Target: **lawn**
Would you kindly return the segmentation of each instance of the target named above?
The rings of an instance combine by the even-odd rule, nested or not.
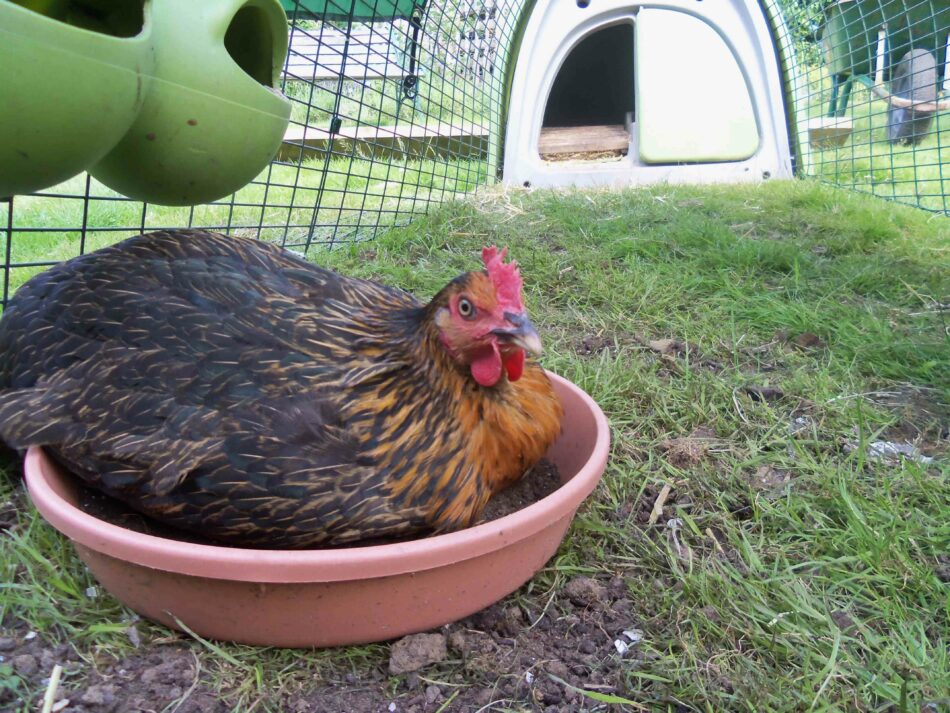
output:
[[[105,246],[136,233],[190,225],[266,239],[299,251],[311,244],[326,246],[373,238],[382,229],[409,221],[411,215],[470,191],[486,181],[487,167],[484,162],[434,158],[430,160],[377,160],[334,154],[326,162],[322,159],[304,161],[300,165],[273,163],[254,181],[223,201],[192,207],[161,206],[130,200],[90,178],[87,201],[82,200],[87,190],[85,173],[37,195],[15,197],[12,213],[13,232],[6,261],[14,266],[9,273],[9,294],[45,266]],[[0,209],[0,220],[6,223],[6,206]],[[3,289],[4,273],[0,273],[0,293]]]
[[[523,268],[529,309],[545,343],[544,365],[584,387],[609,415],[613,450],[602,484],[581,510],[559,552],[531,582],[499,605],[448,631],[448,658],[413,674],[389,675],[390,643],[319,651],[285,651],[205,642],[138,620],[99,589],[62,539],[36,515],[22,491],[15,462],[0,483],[0,566],[6,574],[0,588],[0,709],[37,711],[52,665],[65,664],[60,695],[73,711],[135,710],[136,694],[154,711],[505,711],[638,710],[679,711],[941,711],[950,708],[950,226],[942,217],[805,181],[722,188],[662,187],[623,192],[484,191],[366,242],[310,252],[314,261],[430,295],[455,275],[478,265],[478,250],[486,243],[506,244]],[[875,441],[912,442],[922,456],[892,461],[876,457]],[[622,657],[613,642],[630,643]]]

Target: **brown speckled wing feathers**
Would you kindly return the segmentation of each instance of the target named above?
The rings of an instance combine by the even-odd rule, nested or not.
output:
[[[56,268],[23,288],[0,324],[0,384],[8,387],[0,393],[0,435],[13,447],[45,445],[91,483],[174,524],[203,502],[225,499],[230,503],[205,530],[222,539],[257,536],[271,546],[293,546],[293,538],[260,529],[261,522],[321,520],[304,539],[341,541],[361,523],[343,517],[354,500],[371,502],[378,485],[369,469],[357,464],[355,435],[342,428],[337,401],[343,395],[334,385],[335,359],[347,359],[345,335],[353,330],[351,301],[381,300],[395,308],[417,304],[405,293],[324,271],[264,244],[251,244],[219,236],[161,234],[132,239],[111,254],[107,251]],[[425,525],[414,512],[386,512],[382,498],[363,518],[380,531],[403,531]],[[383,362],[353,363],[344,372],[343,383],[356,383],[391,368]],[[224,472],[240,473],[241,483],[229,482]]]

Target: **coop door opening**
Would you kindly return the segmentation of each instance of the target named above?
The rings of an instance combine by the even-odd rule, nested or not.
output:
[[[598,160],[627,155],[630,139],[630,126],[634,110],[634,30],[631,22],[605,27],[587,36],[573,48],[559,70],[547,100],[539,141],[539,153],[544,160]]]

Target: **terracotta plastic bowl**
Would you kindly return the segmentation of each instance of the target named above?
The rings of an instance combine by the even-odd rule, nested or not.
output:
[[[515,590],[533,576],[556,551],[578,506],[594,489],[604,470],[609,446],[609,428],[602,411],[585,392],[561,377],[550,375],[565,408],[564,430],[547,457],[557,465],[564,484],[548,497],[503,518],[462,531],[403,543],[332,550],[266,551],[184,543],[131,531],[99,520],[77,509],[78,480],[60,470],[38,447],[28,450],[25,463],[26,482],[35,506],[50,523],[74,542],[77,552],[103,586],[126,605],[146,617],[178,629],[176,620],[206,638],[284,647],[317,647],[380,641],[430,629],[474,613]]]

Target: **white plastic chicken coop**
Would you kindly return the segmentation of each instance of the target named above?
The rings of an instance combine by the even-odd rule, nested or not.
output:
[[[780,66],[770,23],[757,0],[670,0],[638,4],[627,0],[540,0],[527,18],[512,82],[502,170],[506,182],[518,185],[547,186],[633,185],[656,182],[732,182],[791,176],[793,171]]]

